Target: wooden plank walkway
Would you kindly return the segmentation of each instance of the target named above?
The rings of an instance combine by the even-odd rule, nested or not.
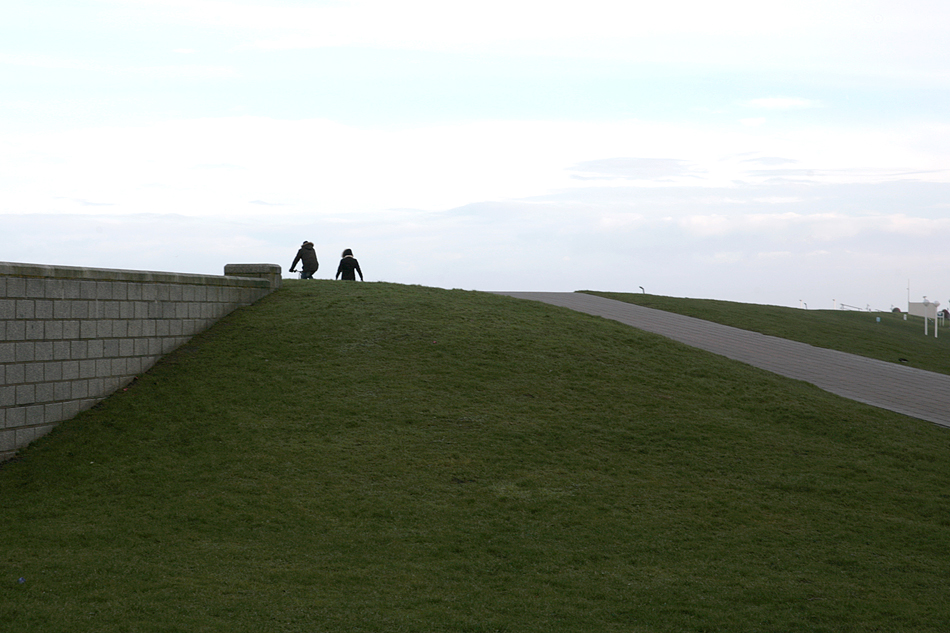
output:
[[[941,425],[950,427],[950,376],[926,371],[739,329],[699,319],[581,293],[498,292],[502,295],[543,302],[610,319],[757,367],[780,375],[810,383],[822,389],[843,397]]]

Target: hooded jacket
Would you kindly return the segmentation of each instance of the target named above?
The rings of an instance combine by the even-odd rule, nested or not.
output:
[[[302,265],[303,272],[314,272],[318,270],[319,265],[313,242],[305,241],[299,250],[290,268],[292,271],[296,266],[299,260]]]

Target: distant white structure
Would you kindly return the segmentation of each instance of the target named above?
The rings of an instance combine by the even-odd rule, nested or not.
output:
[[[931,319],[936,318],[937,308],[939,303],[933,303],[926,300],[918,303],[912,302],[908,303],[908,314]]]
[[[929,301],[925,295],[920,303],[908,302],[908,314],[915,316],[919,316],[924,318],[925,331],[925,335],[928,334],[928,324],[930,319],[934,319],[934,336],[938,337],[937,324],[939,301],[935,302]]]

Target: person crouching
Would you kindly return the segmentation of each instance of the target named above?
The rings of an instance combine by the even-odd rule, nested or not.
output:
[[[290,268],[290,272],[294,273],[298,260],[301,264],[301,279],[312,279],[314,274],[318,269],[319,265],[313,242],[304,241],[295,258]]]

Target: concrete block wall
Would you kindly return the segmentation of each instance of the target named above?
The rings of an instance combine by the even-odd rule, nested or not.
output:
[[[50,266],[0,262],[0,462],[13,456],[16,451],[48,432],[57,424],[94,405],[152,366],[157,360],[238,307],[249,305],[280,287],[280,267],[272,264],[232,264],[225,267],[226,276],[192,275],[171,273]]]

